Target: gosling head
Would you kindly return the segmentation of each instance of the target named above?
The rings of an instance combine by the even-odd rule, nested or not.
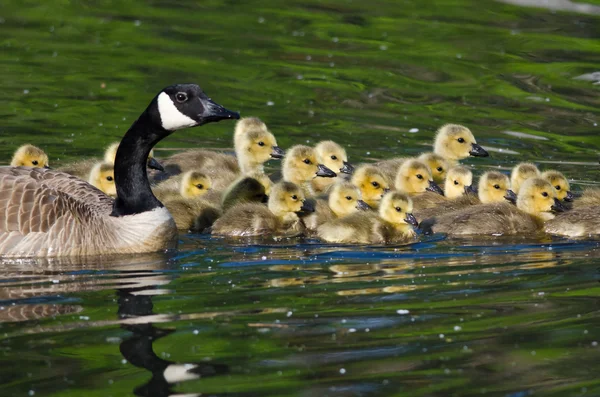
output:
[[[183,176],[181,181],[180,190],[180,194],[185,198],[193,198],[200,197],[210,190],[212,185],[212,179],[207,175],[201,172],[197,171],[187,171]]]
[[[472,187],[473,175],[470,169],[464,166],[451,167],[447,174],[444,186],[444,192],[446,197],[450,199],[457,198],[468,193],[475,193]]]
[[[405,193],[412,194],[421,193],[427,191],[431,191],[443,195],[443,191],[441,189],[433,180],[429,167],[424,163],[416,159],[411,159],[404,162],[399,169],[395,179],[396,189]]]
[[[305,212],[313,212],[315,208],[310,205],[310,201],[306,200],[305,194],[299,186],[291,182],[283,181],[274,185],[272,189],[271,194],[268,200],[268,209],[274,214],[279,217],[284,217],[290,214],[297,214]]]
[[[332,141],[320,141],[315,147],[317,155],[317,159],[319,162],[335,172],[350,174],[354,172],[354,167],[349,163],[345,149],[338,144]]]
[[[114,165],[118,148],[120,143],[118,142],[112,142],[106,149],[104,155],[104,162],[110,164]],[[163,167],[154,157],[154,152],[152,149],[149,154],[147,164],[147,168],[153,169],[161,171],[165,171]]]
[[[440,155],[432,152],[427,152],[429,153],[424,153],[418,157],[419,160],[427,164],[431,168],[432,175],[434,182],[439,184],[444,183],[447,173],[449,166],[448,162]]]
[[[563,200],[569,202],[573,201],[574,196],[570,189],[570,185],[567,179],[561,172],[553,170],[542,172],[541,177],[551,183],[557,191],[557,196],[559,200]]]
[[[303,145],[297,145],[290,148],[284,157],[282,171],[284,180],[301,185],[316,177],[334,177],[338,175],[335,172],[318,162],[315,149],[311,147]]]
[[[537,167],[533,164],[524,162],[519,164],[514,167],[511,173],[511,189],[518,195],[521,186],[527,179],[535,177],[539,177],[541,174]]]
[[[476,143],[475,138],[472,133],[468,128],[461,125],[453,124],[445,124],[438,131],[434,143],[434,152],[451,161],[457,161],[466,158],[470,156],[483,157],[489,156],[488,152]]]
[[[97,188],[103,192],[107,195],[112,197],[116,197],[117,195],[116,187],[114,179],[114,165],[106,162],[98,163],[91,169],[89,176],[88,183]]]
[[[277,144],[275,136],[269,131],[264,123],[256,118],[246,118],[237,123],[234,135],[234,143],[235,151],[242,165],[242,172],[249,172],[254,169],[259,168],[266,162],[271,159],[282,159],[285,153]]]
[[[390,190],[390,183],[381,171],[377,167],[370,165],[362,165],[355,170],[351,180],[352,184],[359,188],[362,195],[362,199],[371,207],[377,207],[383,195]]]
[[[530,214],[541,218],[545,220],[551,219],[555,216],[551,212],[561,212],[565,210],[564,206],[558,198],[555,188],[547,180],[537,177],[527,179],[522,185],[517,198],[517,207],[522,210]]]
[[[330,208],[335,214],[338,217],[342,217],[359,210],[366,210],[371,207],[366,202],[362,200],[360,190],[350,182],[341,182],[334,185],[329,195],[328,203]]]
[[[10,166],[21,166],[41,168],[49,168],[49,160],[47,154],[41,149],[35,146],[28,144],[19,147],[14,154]]]
[[[379,216],[385,220],[397,226],[408,225],[417,226],[418,222],[412,213],[413,207],[413,203],[411,199],[407,194],[399,192],[391,192],[383,196],[379,209]]]
[[[265,189],[262,183],[253,177],[245,176],[237,181],[229,192],[222,197],[221,207],[224,211],[236,204],[243,203],[266,203],[268,199]]]
[[[508,176],[496,171],[490,171],[485,173],[480,177],[478,187],[478,196],[481,202],[485,204],[489,203],[509,201],[516,204],[516,195],[510,188],[510,182]]]

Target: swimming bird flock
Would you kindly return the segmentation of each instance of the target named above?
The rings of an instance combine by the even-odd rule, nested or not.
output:
[[[541,171],[532,163],[517,164],[509,176],[496,170],[483,173],[476,182],[471,168],[459,163],[465,158],[490,156],[467,127],[455,124],[442,125],[437,132],[431,150],[414,157],[399,157],[368,164],[350,164],[345,148],[333,141],[318,142],[315,146],[296,145],[283,150],[264,122],[255,117],[242,118],[214,102],[196,84],[177,84],[160,91],[129,129],[121,141],[108,146],[102,159],[86,159],[55,169],[50,168],[48,155],[39,148],[28,144],[17,149],[9,167],[0,167],[0,257],[38,257],[99,255],[150,252],[176,248],[178,232],[209,233],[216,236],[238,237],[269,236],[276,238],[307,236],[333,243],[376,244],[416,242],[421,234],[444,233],[450,236],[483,235],[492,236],[545,233],[575,237],[600,234],[600,189],[587,189],[578,199],[572,194],[567,177],[555,170]],[[158,162],[152,150],[158,142],[177,130],[227,119],[238,119],[233,135],[234,154],[202,149],[185,150]],[[271,160],[281,160],[280,176],[270,175],[265,171],[265,163]]]

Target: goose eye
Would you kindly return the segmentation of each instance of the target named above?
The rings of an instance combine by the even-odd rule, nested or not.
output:
[[[297,195],[293,195],[290,197],[294,200],[297,200],[298,199]]]
[[[198,184],[195,186],[199,189],[203,189],[204,188],[203,184]]]
[[[395,209],[397,212],[401,212],[401,207],[395,207]]]
[[[561,190],[561,187],[558,185],[556,185],[555,188],[557,190]]]
[[[111,176],[107,176],[106,179],[108,181],[113,181],[113,177]]]
[[[422,178],[423,180],[423,176],[421,174],[417,174],[416,177],[421,180]]]
[[[184,92],[180,92],[176,94],[176,100],[180,103],[182,103],[188,100],[188,97],[186,93]]]
[[[379,188],[380,184],[378,182],[374,181],[371,183],[373,187],[378,188]]]
[[[34,165],[38,165],[38,161],[37,160],[33,160],[32,163]]]
[[[351,196],[346,196],[345,198],[350,201],[352,198]]]
[[[306,164],[311,164],[311,161],[309,159],[305,159],[302,161]]]
[[[459,143],[464,143],[465,141],[462,137],[457,139]]]
[[[265,143],[263,141],[259,141],[261,142],[258,142],[258,145],[262,147],[263,146],[265,146]]]
[[[332,160],[337,160],[337,156],[333,155],[331,157]]]
[[[548,197],[548,193],[546,192],[542,192],[542,196],[544,197]]]
[[[454,183],[454,185],[458,185],[459,183],[459,182],[455,180]]]
[[[439,172],[443,172],[443,168],[441,167],[437,167],[437,171]]]
[[[495,189],[500,189],[500,186],[497,184],[493,186]]]

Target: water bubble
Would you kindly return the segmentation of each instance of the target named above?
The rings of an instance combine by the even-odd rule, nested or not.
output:
[[[135,19],[134,24],[136,27],[141,25],[142,22],[140,20],[136,20]]]
[[[339,38],[337,37],[333,37],[332,40],[334,43],[338,43],[339,42]]]
[[[348,329],[349,334],[350,333],[352,333],[356,332],[356,329],[355,328],[352,328]]]
[[[454,331],[458,331],[457,332],[462,330],[462,327],[457,325],[458,326],[454,326]]]
[[[200,330],[197,329],[193,330],[193,334],[196,335],[200,334],[199,333],[199,331]]]
[[[412,128],[407,132],[412,133],[416,133],[420,130],[417,128]]]
[[[411,313],[410,312],[410,311],[406,309],[399,309],[395,312],[397,312],[397,314],[403,315]]]
[[[387,45],[381,45],[379,48],[380,50],[385,51],[388,49]]]
[[[274,106],[275,103],[272,101],[267,101],[266,104],[268,106]]]
[[[342,375],[346,373],[346,370],[343,368],[342,367],[339,371],[341,375],[342,373]]]
[[[24,95],[29,94],[30,91],[28,89],[24,89],[23,92]]]
[[[265,18],[263,17],[259,17],[258,19],[258,23],[263,24],[265,22]]]
[[[288,311],[286,314],[286,315],[288,318],[292,316],[293,314],[293,312],[292,311]]]

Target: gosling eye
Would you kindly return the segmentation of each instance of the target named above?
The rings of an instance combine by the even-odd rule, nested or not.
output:
[[[397,212],[401,212],[401,210],[402,212],[401,207],[395,207],[395,209]]]
[[[107,176],[106,179],[108,181],[113,181],[113,177],[111,176]]]
[[[204,189],[204,185],[202,184],[198,184],[195,186],[199,189]]]
[[[542,192],[542,196],[544,197],[548,197],[548,193],[546,192]]]
[[[293,195],[290,197],[294,200],[297,200],[298,199],[297,195]]]
[[[351,198],[353,197],[349,196],[344,197],[349,201],[353,199]]]
[[[558,185],[556,185],[555,188],[557,190],[561,190],[561,187]]]
[[[337,156],[333,155],[332,154],[331,159],[335,161],[336,159],[337,161]]]
[[[443,172],[443,168],[441,167],[437,167],[437,171],[439,172]]]
[[[455,180],[454,183],[454,185],[458,185],[459,183],[459,182]]]
[[[39,164],[37,160],[33,160],[32,163],[34,165],[38,165]]]
[[[261,142],[258,142],[258,145],[262,147],[263,146],[265,146],[265,143],[263,141],[259,141]]]
[[[306,164],[311,164],[311,163],[310,159],[305,159],[302,161]]]
[[[493,186],[495,189],[500,189],[500,186],[497,184]]]
[[[371,183],[373,187],[378,188],[380,187],[380,184],[378,182],[374,181]]]
[[[465,142],[464,138],[461,137],[456,140],[460,143],[464,143]]]
[[[186,102],[188,99],[188,97],[186,93],[184,92],[180,92],[176,94],[176,100],[180,103]]]
[[[421,180],[423,179],[423,176],[421,174],[417,174],[416,177]]]

